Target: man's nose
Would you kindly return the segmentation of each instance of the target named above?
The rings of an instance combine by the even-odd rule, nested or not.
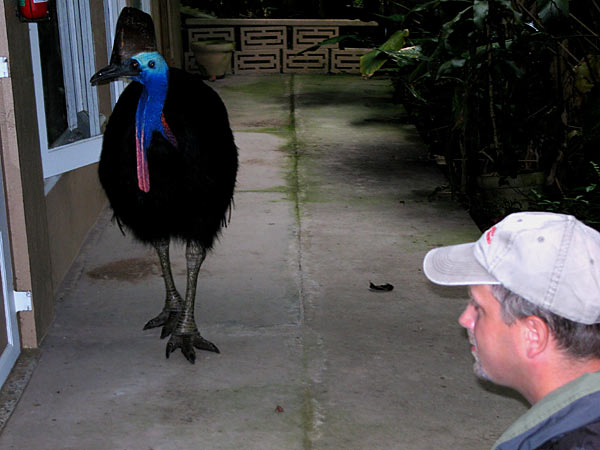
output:
[[[463,327],[467,329],[472,329],[474,325],[475,319],[475,315],[474,317],[475,311],[473,305],[469,304],[460,316],[458,320],[459,324]]]

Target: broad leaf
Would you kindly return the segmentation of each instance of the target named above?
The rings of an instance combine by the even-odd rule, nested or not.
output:
[[[485,20],[487,19],[489,11],[489,4],[487,0],[475,0],[473,4],[473,20],[477,28],[482,29],[485,24]]]
[[[411,73],[408,78],[409,83],[415,82],[422,78],[429,78],[431,75],[429,71],[428,65],[428,61],[422,60]]]
[[[379,49],[376,49],[364,55],[360,58],[360,65],[361,75],[369,77],[371,76],[384,65],[388,58],[386,51],[390,51],[399,50],[405,46],[405,39],[409,34],[408,30],[396,31]]]
[[[438,79],[441,75],[452,71],[452,69],[465,67],[464,66],[466,62],[466,59],[459,58],[455,58],[445,62],[439,67],[437,75]]]
[[[379,49],[383,51],[390,50],[398,50],[404,47],[406,38],[409,34],[409,32],[406,28],[405,30],[400,30],[395,32],[385,43],[381,45]]]
[[[297,53],[297,55],[301,55],[305,53],[314,51],[320,48],[321,46],[334,45],[346,40],[350,40],[362,44],[362,41],[358,35],[340,35],[342,36],[337,36],[320,42]]]
[[[382,15],[378,14],[375,14],[375,16],[388,21],[395,22],[403,23],[405,19],[406,16],[401,14],[396,14],[389,16]]]
[[[449,37],[454,31],[454,26],[462,20],[464,15],[474,7],[470,6],[460,12],[451,20],[443,24],[442,29],[442,38],[447,42]]]
[[[421,51],[421,47],[417,46],[413,46],[411,47],[406,47],[402,49],[398,50],[389,50],[384,52],[395,62],[398,67],[414,66],[416,62],[421,60],[425,58]]]
[[[368,77],[372,76],[373,74],[383,66],[388,59],[386,54],[377,49],[363,55],[360,59],[360,70],[362,75]]]
[[[542,23],[545,23],[555,18],[563,16],[564,17],[568,17],[569,13],[569,5],[568,0],[537,0],[538,15]]]
[[[408,83],[405,84],[406,87],[412,95],[420,101],[425,104],[426,104],[430,103],[416,90],[412,84]]]
[[[440,0],[434,0],[422,4],[415,7],[410,10],[411,14],[413,12],[417,12],[431,8],[438,7],[440,3]]]
[[[421,47],[419,46],[413,46],[409,47],[406,47],[399,50],[389,50],[384,53],[390,55],[394,59],[412,59],[412,60],[424,58]]]

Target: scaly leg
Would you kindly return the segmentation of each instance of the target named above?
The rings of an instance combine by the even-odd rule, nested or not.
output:
[[[184,301],[176,289],[171,270],[169,255],[169,239],[164,239],[154,243],[159,259],[165,284],[166,294],[165,306],[160,314],[146,323],[144,330],[157,327],[162,326],[161,339],[171,334],[176,326],[179,316],[183,310]]]
[[[206,250],[202,247],[194,242],[188,241],[186,249],[187,273],[187,284],[186,293],[183,310],[177,321],[177,325],[170,338],[166,350],[166,356],[169,357],[170,353],[179,348],[189,362],[193,364],[195,361],[195,354],[194,347],[204,350],[220,353],[216,346],[202,337],[198,331],[194,316],[196,289],[197,281],[199,270],[206,256]]]

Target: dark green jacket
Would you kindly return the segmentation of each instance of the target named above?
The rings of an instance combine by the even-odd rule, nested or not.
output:
[[[493,450],[572,449],[591,450],[600,448],[600,435],[595,432],[600,430],[600,372],[584,375],[547,395],[520,418],[504,433],[494,445]]]

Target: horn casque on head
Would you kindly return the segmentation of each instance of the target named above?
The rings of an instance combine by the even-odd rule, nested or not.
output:
[[[118,19],[111,57],[110,64],[118,65],[123,61],[139,53],[157,51],[155,32],[153,21],[150,15],[136,8],[126,7],[121,12]]]

